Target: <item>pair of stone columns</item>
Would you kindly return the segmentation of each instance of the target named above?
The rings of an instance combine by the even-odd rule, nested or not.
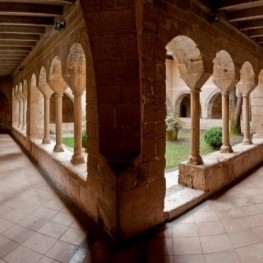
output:
[[[191,132],[192,130],[191,137],[191,153],[188,162],[190,164],[198,165],[203,163],[202,158],[200,155],[200,90],[191,89]],[[222,117],[223,121],[222,138],[222,145],[220,151],[223,153],[230,153],[233,151],[230,144],[229,131],[229,92],[222,92]],[[249,93],[243,93],[243,113],[244,133],[243,144],[251,144],[252,142],[250,136],[250,131],[249,108]]]
[[[74,93],[74,153],[72,157],[71,162],[75,164],[83,163],[85,162],[83,154],[82,145],[82,98],[81,100],[82,94],[80,93]],[[55,110],[56,132],[56,143],[54,148],[54,152],[63,152],[64,150],[62,144],[62,101],[63,93],[55,93]],[[42,143],[45,144],[49,144],[50,142],[49,130],[50,112],[50,96],[44,94],[44,137]]]

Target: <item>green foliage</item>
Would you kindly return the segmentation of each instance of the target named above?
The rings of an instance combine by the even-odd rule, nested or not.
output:
[[[205,132],[204,137],[205,142],[214,149],[219,149],[222,144],[222,128],[220,127],[212,127]]]
[[[171,115],[169,116],[167,116],[165,121],[166,125],[166,131],[179,131],[180,127],[180,124],[178,118],[175,117]]]
[[[63,137],[62,139],[62,143],[66,145],[71,148],[74,148],[74,137],[70,137],[72,136],[68,137]]]
[[[82,147],[87,148],[87,134],[85,129],[82,133]]]

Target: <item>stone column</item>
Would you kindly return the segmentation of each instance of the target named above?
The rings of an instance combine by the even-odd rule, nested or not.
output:
[[[23,104],[22,106],[22,102],[19,96],[17,96],[17,99],[19,104],[18,111],[19,111],[18,114],[18,118],[19,116],[18,120],[18,124],[17,128],[20,129],[22,128],[22,117],[23,113],[22,108]]]
[[[202,158],[200,155],[200,90],[192,89],[191,90],[191,151],[190,156],[187,163],[191,164],[198,165],[203,163]]]
[[[243,117],[244,129],[244,133],[243,144],[246,145],[252,144],[252,142],[250,136],[250,128],[249,111],[249,94],[244,94],[242,95],[243,99]]]
[[[82,149],[82,93],[74,92],[74,153],[72,157],[71,162],[74,164],[78,164],[83,163],[85,162]]]
[[[233,152],[232,148],[230,144],[229,133],[229,92],[222,92],[222,117],[223,121],[222,138],[222,145],[220,149],[220,152],[223,153],[229,153]]]
[[[43,144],[50,144],[49,128],[50,118],[50,97],[45,95],[44,96],[44,137],[42,143]]]
[[[56,144],[53,150],[55,152],[63,152],[64,150],[62,146],[62,100],[63,94],[55,93],[55,110],[56,128]]]
[[[23,114],[22,127],[23,132],[26,128],[26,120],[27,106],[27,101],[24,97],[24,99],[22,99],[23,107]]]

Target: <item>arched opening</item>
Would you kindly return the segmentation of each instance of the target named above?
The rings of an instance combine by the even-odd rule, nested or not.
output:
[[[11,112],[10,103],[9,103],[7,98],[5,94],[4,93],[0,91],[0,132],[5,132],[11,128]]]
[[[182,118],[189,118],[190,116],[190,94],[186,94],[181,101],[180,106],[180,112],[179,116]]]
[[[221,94],[218,94],[214,100],[213,104],[212,105],[212,111],[211,115],[212,119],[221,119],[222,117],[222,105]]]
[[[212,96],[208,98],[207,109],[207,118],[210,119],[221,119],[222,117],[222,99],[221,94],[219,91],[215,91],[217,92],[211,94]]]

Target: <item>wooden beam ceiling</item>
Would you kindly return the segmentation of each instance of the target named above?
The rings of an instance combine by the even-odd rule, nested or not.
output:
[[[40,39],[54,26],[56,19],[63,17],[64,12],[73,6],[76,0],[0,0],[0,76],[12,74],[15,69],[19,67],[20,63],[24,60],[37,44]]]
[[[197,0],[204,8],[204,5],[209,12],[209,9],[211,13],[217,13],[221,19],[225,20],[231,24],[258,44],[260,45],[262,44],[263,28],[263,0],[220,0],[216,1],[212,0]]]

